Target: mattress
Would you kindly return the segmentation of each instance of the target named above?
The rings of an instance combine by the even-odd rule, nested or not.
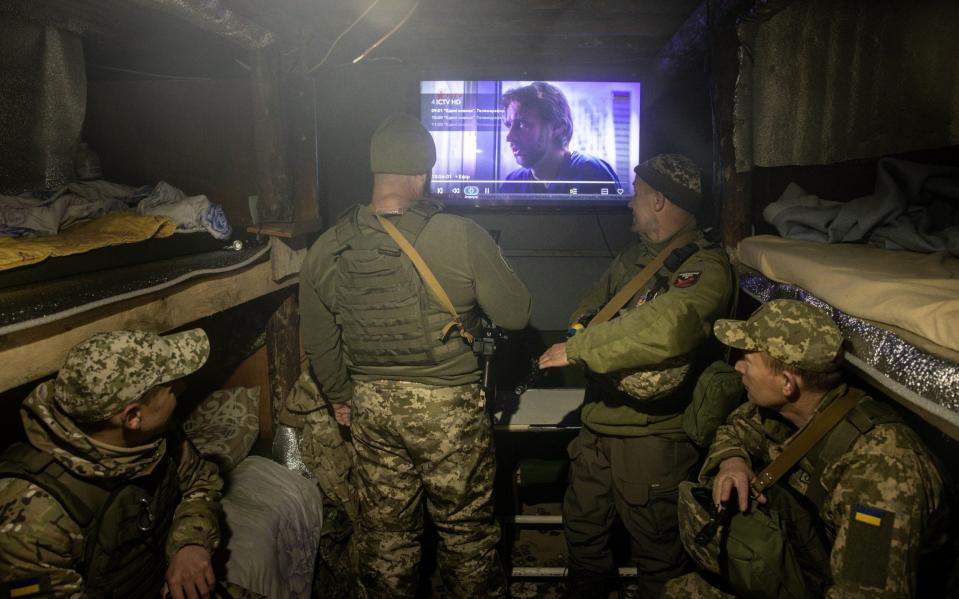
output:
[[[888,250],[860,244],[832,244],[786,239],[776,236],[764,235],[744,239],[738,247],[739,261],[775,281],[796,285],[851,316],[899,328],[952,352],[959,352],[959,259],[943,253],[926,254],[899,250]]]
[[[826,310],[840,327],[846,339],[847,361],[853,368],[889,395],[959,439],[959,264],[959,260],[941,255],[888,250],[853,244],[828,244],[788,240],[768,235],[743,239],[738,249],[739,260],[747,268],[740,278],[740,286],[745,292],[761,302],[782,298],[798,299]]]
[[[23,283],[5,288],[0,285],[0,336],[27,329],[95,310],[111,304],[170,288],[193,279],[232,272],[246,267],[267,257],[272,246],[247,244],[240,249],[225,249],[220,241],[216,250],[184,255],[169,252],[178,246],[166,247],[171,258],[142,261],[162,255],[137,245],[97,250],[83,256],[105,252],[118,253],[129,258],[129,262],[117,262],[97,254],[96,264],[82,263],[78,274],[58,273],[64,276],[41,282]],[[8,276],[19,276],[18,269],[0,274],[0,283]],[[150,240],[142,243],[179,241],[175,237],[162,240]],[[47,267],[45,263],[26,267],[25,270]],[[186,244],[187,249],[198,249],[196,244]],[[88,271],[98,266],[104,269]]]

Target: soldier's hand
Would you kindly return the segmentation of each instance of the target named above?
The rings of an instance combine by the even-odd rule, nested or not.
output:
[[[566,343],[556,343],[539,357],[538,364],[540,369],[559,367],[564,367],[569,365],[566,349]]]
[[[730,499],[732,489],[736,488],[740,512],[745,512],[748,507],[748,502],[751,492],[750,483],[755,475],[743,458],[737,457],[732,457],[721,462],[718,473],[713,481],[713,499],[716,506]],[[755,497],[759,503],[766,503],[766,498],[762,495]]]
[[[180,549],[173,555],[166,573],[166,581],[162,593],[163,597],[171,596],[175,599],[208,599],[216,581],[212,566],[209,552],[204,547],[197,545],[186,545]]]
[[[332,405],[334,417],[338,424],[349,427],[351,424],[351,405],[348,401],[343,403],[333,403]]]

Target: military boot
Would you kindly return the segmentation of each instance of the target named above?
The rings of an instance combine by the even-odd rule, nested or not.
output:
[[[609,593],[605,574],[572,568],[568,568],[566,579],[566,587],[561,599],[607,599]]]

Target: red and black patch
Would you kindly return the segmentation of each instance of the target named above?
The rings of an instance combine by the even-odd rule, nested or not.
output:
[[[701,276],[701,271],[689,271],[687,272],[678,273],[673,282],[673,286],[677,288],[687,288],[696,284]]]

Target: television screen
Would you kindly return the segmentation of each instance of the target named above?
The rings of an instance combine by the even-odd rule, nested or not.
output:
[[[451,205],[480,207],[485,206],[624,205],[632,195],[632,168],[638,163],[640,136],[640,82],[529,81],[495,80],[458,81],[421,81],[421,120],[435,140],[438,155],[431,182],[431,194]]]

